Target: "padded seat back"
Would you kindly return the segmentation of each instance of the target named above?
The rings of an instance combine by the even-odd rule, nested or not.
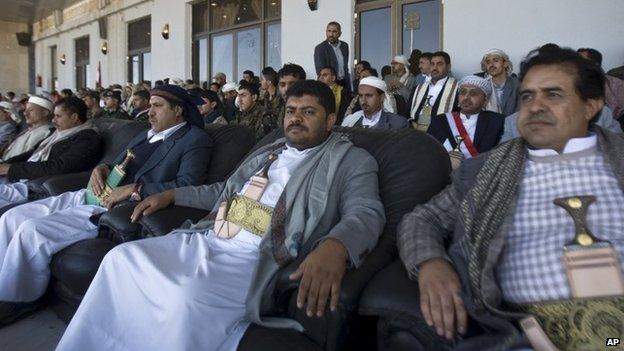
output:
[[[450,181],[451,168],[449,158],[447,153],[437,140],[427,134],[410,129],[395,131],[356,128],[338,128],[334,130],[346,132],[352,142],[357,146],[366,150],[376,159],[379,168],[378,173],[381,199],[384,205],[386,217],[386,224],[383,235],[394,236],[399,222],[406,213],[412,211],[416,205],[427,202],[430,198],[441,191]]]
[[[230,124],[226,125],[217,125],[213,124],[208,126],[205,130],[212,138],[214,142],[214,148],[211,157],[206,183],[209,184],[226,180],[255,144],[255,137],[252,132],[243,126]]]
[[[96,127],[104,142],[104,146],[103,155],[100,163],[105,163],[109,164],[113,162],[116,157],[123,151],[131,140],[139,133],[147,130],[150,128],[150,124],[146,122],[141,122],[109,118],[102,118],[93,120],[93,123]]]

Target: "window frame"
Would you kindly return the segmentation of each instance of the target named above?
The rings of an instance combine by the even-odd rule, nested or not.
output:
[[[360,57],[361,53],[360,22],[360,13],[366,11],[390,7],[391,17],[391,55],[401,55],[403,51],[403,15],[402,11],[404,5],[414,4],[415,3],[433,1],[431,0],[379,0],[360,3],[356,1],[354,18],[355,28],[354,37],[355,49],[355,53],[356,63],[363,59]],[[443,18],[444,4],[442,0],[432,0],[439,2],[440,9],[439,14],[439,46],[440,50],[444,50],[443,43]]]
[[[238,71],[238,39],[237,32],[247,30],[257,27],[260,29],[260,70],[268,65],[268,51],[266,47],[268,41],[267,34],[269,25],[277,24],[281,24],[281,9],[279,16],[268,17],[267,2],[272,0],[261,0],[261,19],[217,29],[213,29],[210,20],[211,11],[216,7],[210,5],[210,0],[191,2],[191,6],[203,3],[208,4],[208,9],[204,18],[206,25],[207,31],[192,33],[191,56],[191,66],[192,78],[198,85],[205,81],[211,82],[214,74],[218,72],[213,69],[212,59],[213,53],[212,41],[214,36],[229,34],[233,34],[233,48],[232,77],[228,77],[228,80],[238,82],[238,77],[243,73]],[[208,76],[205,80],[199,76],[199,58],[195,49],[201,39],[207,39],[207,61],[208,66],[206,69]],[[258,76],[262,72],[253,72]],[[284,0],[280,0],[279,7]],[[273,67],[277,70],[281,67]],[[195,18],[192,14],[190,18]],[[193,28],[192,22],[190,27]]]
[[[140,85],[144,80],[144,68],[144,54],[149,53],[151,54],[151,39],[153,34],[151,24],[152,24],[151,19],[152,21],[151,15],[148,15],[126,22],[127,40],[127,55],[126,59],[127,63],[127,82],[133,82],[134,80],[133,72],[132,67],[132,58],[137,55],[139,59],[139,77],[138,81]],[[138,48],[130,49],[130,37],[131,33],[130,29],[131,25],[136,23],[140,21],[144,21],[149,19],[150,23],[150,30],[149,35],[150,37],[149,46],[146,46]]]

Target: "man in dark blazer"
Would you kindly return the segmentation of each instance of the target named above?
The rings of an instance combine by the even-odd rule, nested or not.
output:
[[[126,151],[117,157],[114,164],[125,164],[125,177],[118,186],[105,188],[104,184],[113,165],[99,165],[92,172],[89,187],[96,196],[101,195],[98,203],[87,202],[87,189],[62,194],[18,206],[4,213],[0,219],[0,259],[4,260],[0,268],[0,302],[0,326],[11,322],[32,308],[31,302],[36,300],[45,292],[49,278],[48,264],[53,254],[78,241],[97,237],[97,227],[90,218],[99,215],[122,201],[138,201],[147,196],[167,190],[187,186],[197,186],[205,181],[213,143],[203,129],[204,123],[196,106],[197,102],[187,91],[178,86],[162,85],[151,91],[149,119],[152,128],[145,133],[141,133],[130,142],[127,148],[132,150],[134,158],[125,163]]]
[[[326,67],[333,67],[337,74],[337,83],[344,87],[348,91],[352,91],[349,70],[349,48],[346,42],[339,40],[341,33],[341,27],[339,23],[335,22],[331,22],[327,24],[326,35],[327,40],[322,42],[315,47],[314,56],[315,67],[317,75],[320,75],[322,69]]]
[[[341,125],[345,127],[355,127],[374,128],[396,130],[409,127],[407,119],[403,117],[383,110],[384,101],[387,91],[386,83],[382,80],[376,77],[367,77],[361,79],[358,88],[358,97],[362,110],[356,112],[346,117]]]
[[[460,111],[439,115],[433,118],[427,132],[438,140],[449,152],[457,147],[456,137],[460,135],[463,139],[460,149],[466,158],[474,157],[495,147],[501,139],[504,129],[504,115],[497,113],[483,110],[492,91],[490,82],[478,76],[471,75],[465,77],[459,82],[458,97]]]

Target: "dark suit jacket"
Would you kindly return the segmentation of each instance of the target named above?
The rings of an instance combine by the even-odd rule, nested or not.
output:
[[[56,143],[52,147],[47,161],[33,162],[26,162],[34,152],[34,149],[7,160],[5,163],[11,164],[7,176],[9,180],[13,182],[23,179],[34,179],[47,176],[85,171],[90,169],[96,165],[101,158],[103,145],[102,140],[98,133],[92,129],[86,129]]]
[[[352,95],[346,88],[343,88],[341,92],[341,99],[340,106],[336,106],[337,110],[337,118],[336,125],[340,125],[345,115],[345,113],[351,101],[353,96]]]
[[[376,129],[399,130],[399,129],[408,128],[409,126],[407,119],[401,116],[394,114],[388,112],[382,111],[379,122],[373,127]],[[354,125],[354,127],[362,127],[362,119],[365,117],[361,117]]]
[[[482,111],[479,115],[473,141],[474,144],[479,153],[484,153],[497,146],[502,136],[504,129],[505,116],[491,111]],[[455,137],[452,133],[445,114],[440,114],[432,119],[427,133],[436,138],[440,143],[444,143],[448,139],[452,147],[456,147]]]
[[[145,197],[165,190],[187,186],[195,186],[200,185],[206,180],[213,145],[213,141],[205,131],[197,127],[186,124],[163,141],[136,173],[132,182],[143,182],[141,197]],[[147,138],[147,131],[136,136],[125,149],[130,149],[139,144]],[[120,164],[126,156],[126,150],[115,159],[113,165]]]
[[[334,50],[326,40],[315,46],[314,57],[315,67],[317,75],[319,75],[322,68],[327,67],[333,67],[337,72],[338,68],[338,62]],[[345,41],[340,41],[341,45],[340,47],[343,58],[343,65],[345,72],[344,80],[345,88],[352,92],[351,81],[349,71],[349,50],[348,45]]]

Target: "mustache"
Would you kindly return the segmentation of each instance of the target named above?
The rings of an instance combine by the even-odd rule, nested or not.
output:
[[[554,122],[551,115],[548,114],[543,112],[540,112],[528,115],[525,121],[525,123],[533,123],[537,122],[548,123],[552,123]]]
[[[299,123],[290,123],[288,127],[287,126],[287,131],[289,131],[293,129],[294,128],[299,128],[305,131],[309,130],[308,129]]]

